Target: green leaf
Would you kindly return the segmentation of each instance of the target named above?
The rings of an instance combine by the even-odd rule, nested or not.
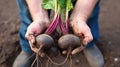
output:
[[[54,0],[43,0],[43,2],[41,6],[42,6],[42,8],[46,9],[50,9],[54,10],[55,8]]]
[[[45,9],[50,9],[55,10],[55,7],[57,7],[58,10],[58,7],[60,7],[60,11],[64,10],[65,9],[69,12],[72,8],[73,10],[73,5],[71,0],[57,0],[58,4],[57,6],[55,4],[55,0],[43,0],[42,7]]]
[[[45,9],[51,9],[55,11],[55,13],[59,13],[64,21],[65,17],[68,18],[68,14],[71,9],[73,9],[73,2],[72,4],[73,0],[43,0],[43,2],[41,6]]]
[[[66,5],[66,10],[69,12],[72,8],[73,10],[73,5],[71,0],[67,0]]]
[[[61,9],[65,9],[66,7],[66,0],[58,0],[58,5],[59,5]]]

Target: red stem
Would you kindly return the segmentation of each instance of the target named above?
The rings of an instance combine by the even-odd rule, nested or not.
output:
[[[45,32],[47,34],[52,34],[54,32],[58,25],[58,22],[60,24],[60,28],[63,34],[67,34],[68,32],[68,17],[66,20],[66,24],[65,26],[63,22],[62,22],[60,14],[57,14],[57,15],[49,26]]]
[[[49,34],[52,34],[54,32],[58,25],[60,16],[58,15],[56,19],[56,21],[54,25],[51,29],[51,33]]]
[[[65,27],[61,19],[61,16],[60,18],[60,28],[63,34],[67,34],[68,32]]]
[[[52,34],[55,30],[58,24],[59,20],[59,16],[58,14],[55,18],[55,20],[53,20],[51,24],[49,26],[45,32],[45,33],[50,34]]]
[[[68,32],[68,17],[66,20],[66,29]]]

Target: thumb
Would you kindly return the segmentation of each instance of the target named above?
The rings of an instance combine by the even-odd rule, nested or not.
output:
[[[90,31],[89,33],[85,34],[83,41],[83,45],[86,45],[93,40],[93,37]]]
[[[33,32],[29,32],[27,31],[25,35],[25,38],[29,41],[34,37],[31,35],[35,34]]]
[[[32,43],[29,45],[31,45],[33,47],[32,45],[31,44],[32,44],[36,43],[35,42],[35,37],[33,33],[34,32],[29,32],[29,34],[27,30],[25,37],[26,37],[26,39],[30,42],[28,43]]]
[[[34,35],[30,35],[31,39],[31,41],[30,39],[31,43],[35,43],[35,36]]]
[[[83,44],[86,45],[93,40],[93,37],[91,31],[89,30],[90,31],[86,31],[84,34]]]

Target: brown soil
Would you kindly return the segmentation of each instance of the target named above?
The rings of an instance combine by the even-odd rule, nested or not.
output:
[[[120,13],[120,8],[119,6],[120,0],[101,0],[101,7],[100,20],[100,39],[98,43],[98,46],[101,50],[102,51],[105,58],[105,67],[120,67],[120,49],[120,38],[119,33],[120,35],[120,26],[119,22],[120,22],[119,16],[120,18],[119,11]],[[19,18],[18,11],[17,7],[16,0],[11,0],[13,1],[7,0],[1,0],[0,3],[0,35],[0,67],[12,67],[12,64],[14,60],[19,53],[21,49],[20,50],[19,41],[18,32],[20,24],[20,20]],[[73,67],[90,67],[86,59],[82,53],[78,55],[73,57]],[[70,64],[66,63],[65,65],[59,66],[54,66],[54,65],[51,67],[69,67],[68,65]]]

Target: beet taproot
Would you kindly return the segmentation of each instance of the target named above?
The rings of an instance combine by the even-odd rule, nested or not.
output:
[[[43,49],[49,49],[53,46],[51,45],[54,45],[54,41],[52,37],[49,35],[45,34],[41,34],[42,35],[38,35],[36,38],[36,47],[39,48],[41,47]]]
[[[80,46],[80,38],[75,35],[71,34],[65,34],[67,35],[63,35],[58,41],[58,45],[62,50],[66,50],[70,48],[72,49],[77,47]]]

